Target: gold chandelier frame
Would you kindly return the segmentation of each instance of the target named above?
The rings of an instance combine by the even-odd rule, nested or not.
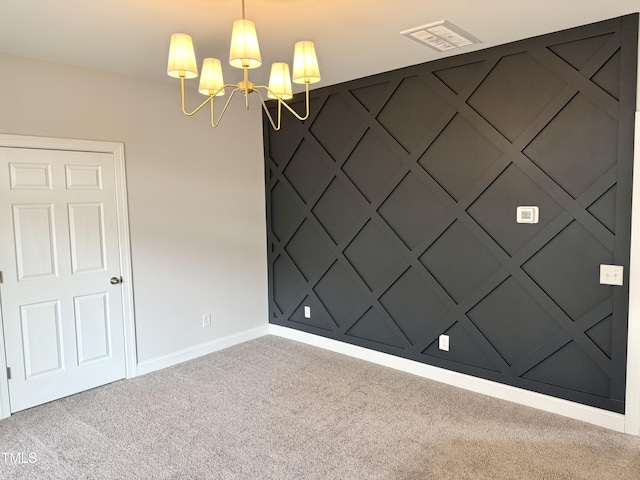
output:
[[[183,33],[174,33],[171,37],[167,72],[169,76],[181,79],[181,102],[183,114],[192,116],[209,104],[212,128],[218,126],[235,94],[241,91],[245,98],[245,107],[249,110],[249,94],[257,93],[263,108],[274,130],[281,130],[282,105],[301,122],[309,117],[309,85],[321,80],[314,44],[310,41],[300,41],[295,44],[293,68],[293,77],[289,73],[289,64],[282,62],[273,63],[268,86],[256,85],[249,80],[249,69],[256,68],[262,64],[255,23],[245,18],[245,4],[242,0],[242,18],[234,21],[232,35],[229,61],[230,65],[243,70],[243,80],[237,83],[224,83],[220,59],[214,58],[204,58],[202,65],[199,87],[199,92],[208,97],[190,113],[185,109],[185,80],[198,77],[198,70],[191,36]],[[305,115],[301,116],[283,100],[293,99],[291,79],[295,84],[305,84]],[[217,119],[215,117],[215,97],[224,95],[228,88],[232,89]],[[277,122],[273,118],[260,91],[264,90],[268,98],[277,100]]]

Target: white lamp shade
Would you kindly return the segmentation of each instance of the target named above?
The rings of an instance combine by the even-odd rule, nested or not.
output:
[[[293,97],[289,68],[288,63],[278,62],[272,64],[268,89],[268,97],[274,99],[280,99],[287,100]]]
[[[314,44],[310,41],[300,41],[295,44],[293,71],[293,82],[298,84],[311,83],[315,83],[321,80]]]
[[[257,36],[256,28],[254,22],[246,19],[234,20],[233,26],[230,51],[230,56],[229,61],[232,66],[238,68],[258,68],[261,64],[261,58]]]
[[[213,95],[220,96],[225,94],[224,87],[224,82],[221,64],[221,60],[214,58],[205,58],[203,61],[199,86],[199,92],[204,95]]]
[[[170,50],[169,52],[167,72],[169,76],[177,78],[183,77],[186,78],[194,78],[198,76],[197,64],[196,62],[192,39],[190,35],[181,33],[171,34]]]

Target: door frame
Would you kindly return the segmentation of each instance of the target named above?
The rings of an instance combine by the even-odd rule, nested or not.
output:
[[[131,257],[125,163],[124,148],[123,143],[29,136],[0,134],[0,147],[58,150],[105,153],[113,155],[115,171],[116,203],[118,238],[120,257],[120,271],[123,280],[121,284],[122,289],[125,359],[125,378],[132,378],[137,376],[137,361]],[[7,369],[3,318],[0,308],[0,419],[10,417],[9,383],[7,376]]]

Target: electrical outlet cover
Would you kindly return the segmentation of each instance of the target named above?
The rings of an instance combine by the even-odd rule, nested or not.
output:
[[[439,338],[439,349],[445,351],[449,351],[449,344],[450,346],[449,340],[449,336],[447,335],[440,335]]]
[[[617,265],[610,265],[600,264],[600,284],[607,285],[623,286],[623,277],[624,267]]]

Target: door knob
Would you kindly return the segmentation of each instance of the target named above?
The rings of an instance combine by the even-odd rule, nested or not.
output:
[[[122,278],[120,277],[111,277],[110,282],[113,286],[114,285],[118,284],[122,282]]]

